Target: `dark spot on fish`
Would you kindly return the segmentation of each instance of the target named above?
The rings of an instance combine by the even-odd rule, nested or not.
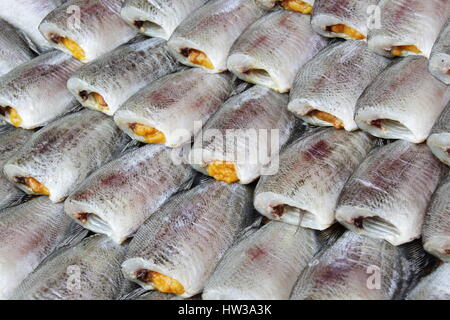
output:
[[[180,54],[187,58],[188,58],[190,50],[189,48],[183,48],[180,50]]]
[[[82,99],[82,100],[86,101],[88,99],[89,95],[87,91],[85,90],[82,91],[81,92],[80,90],[79,95]]]
[[[450,157],[450,149],[447,149],[446,151],[449,157]]]
[[[27,183],[25,177],[15,177],[14,180],[17,184],[27,185]]]
[[[305,154],[306,160],[309,160],[322,159],[329,155],[330,151],[330,150],[329,146],[327,142],[323,140],[320,140],[313,145],[307,150]]]
[[[1,106],[0,107],[0,115],[4,116],[5,117],[6,116],[6,112],[7,112],[5,107]]]
[[[380,119],[375,119],[377,120],[372,120],[370,124],[371,125],[378,128],[378,129],[382,129],[382,121],[384,120]]]
[[[267,41],[268,43],[269,37],[266,35],[262,35],[253,42],[253,46],[255,47],[259,47],[265,45]]]
[[[319,269],[320,271],[315,277],[322,283],[327,283],[327,284],[339,282],[345,279],[346,277],[345,275],[352,271],[352,267],[346,259],[338,259],[330,264],[325,266],[323,269]]]
[[[61,37],[58,35],[54,33],[50,33],[49,36],[50,40],[55,43],[58,44],[61,42]]]
[[[271,213],[278,217],[280,217],[284,214],[285,206],[286,205],[281,204],[280,205],[272,206],[270,206],[270,209]]]
[[[446,249],[444,250],[445,254],[446,254],[450,255],[450,249]]]
[[[130,129],[134,131],[136,129],[137,125],[137,123],[129,123],[128,126]]]
[[[265,250],[257,246],[253,248],[250,248],[247,252],[247,253],[252,260],[255,260],[261,257],[266,255],[267,253]]]
[[[107,176],[101,179],[101,184],[104,185],[116,185],[114,186],[122,185],[126,183],[127,179],[122,173],[118,172]]]
[[[147,283],[149,278],[149,275],[150,271],[146,269],[140,269],[135,272],[136,279],[142,282]]]
[[[353,220],[353,224],[359,229],[363,229],[363,225],[364,217],[359,217],[354,219]]]
[[[89,216],[93,215],[90,213],[78,213],[74,215],[76,219],[83,223],[84,224],[86,224],[88,220]]]
[[[134,23],[133,23],[136,28],[141,29],[143,27],[144,23],[144,21],[134,21]]]

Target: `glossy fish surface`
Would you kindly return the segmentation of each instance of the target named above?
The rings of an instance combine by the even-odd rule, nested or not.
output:
[[[431,54],[430,58],[429,63],[430,72],[437,78],[443,82],[448,85],[450,84],[450,23],[448,23],[446,27],[442,30],[438,39],[434,45]]]
[[[444,110],[434,125],[430,135],[427,140],[427,144],[430,148],[436,157],[437,157],[444,163],[450,167],[450,103]]]

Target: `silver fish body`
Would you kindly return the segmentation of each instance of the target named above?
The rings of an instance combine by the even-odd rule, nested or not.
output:
[[[60,119],[35,133],[27,143],[4,165],[4,171],[9,180],[25,192],[31,194],[42,194],[49,195],[51,202],[61,202],[92,172],[118,155],[125,147],[129,140],[115,125],[112,119],[103,114],[88,110],[83,110]]]
[[[289,114],[286,109],[287,97],[262,86],[255,86],[238,95],[232,96],[206,124],[200,133],[195,137],[190,159],[192,166],[197,170],[218,180],[248,184],[255,180],[262,174],[267,174],[276,169],[276,158],[281,147],[286,143],[296,126],[296,122],[293,115]]]
[[[83,106],[95,110],[101,111],[112,116],[119,107],[130,97],[145,86],[155,80],[165,75],[173,72],[180,68],[177,61],[170,55],[165,47],[165,41],[158,39],[148,39],[143,41],[124,45],[98,59],[82,68],[70,77],[67,84],[69,90]]]
[[[278,92],[284,93],[290,90],[295,77],[301,67],[327,45],[327,40],[314,32],[311,27],[309,17],[292,11],[280,10],[262,17],[245,30],[232,47],[227,63],[228,69],[242,79],[251,83],[257,84],[271,88]]]
[[[0,251],[0,299],[8,299],[20,284],[40,263],[63,243],[67,244],[79,241],[88,233],[82,230],[82,228],[73,223],[66,215],[62,204],[53,204],[47,197],[38,197],[23,204],[0,211],[0,240],[2,244]]]
[[[77,59],[85,62],[89,62],[127,42],[136,36],[136,31],[123,20],[120,15],[120,11],[124,0],[69,0],[46,16],[39,25],[39,29],[41,33],[52,47],[72,55]]]
[[[161,38],[168,40],[178,25],[193,12],[199,8],[207,2],[207,0],[168,0],[129,0],[124,3],[121,12],[122,18],[130,24],[138,29],[142,33],[148,36]]]
[[[176,294],[184,298],[191,297],[201,292],[225,252],[233,243],[241,231],[252,222],[253,215],[252,204],[252,191],[245,186],[237,184],[229,185],[223,182],[210,180],[186,192],[179,194],[173,198],[149,219],[145,223],[139,230],[132,241],[125,262],[121,265],[124,276],[147,289]],[[161,286],[155,278],[154,273],[161,274],[178,282],[178,286]]]
[[[288,109],[310,124],[321,126],[333,126],[338,129],[343,129],[350,131],[358,129],[354,118],[357,101],[365,89],[388,64],[389,60],[368,50],[366,42],[349,40],[348,41],[335,43],[326,48],[300,69],[296,77],[291,91]]]
[[[317,132],[305,138],[301,138],[288,146],[280,156],[280,167],[277,174],[270,176],[265,176],[261,178],[255,191],[254,206],[261,214],[273,220],[278,220],[290,224],[319,230],[323,230],[331,226],[335,221],[335,210],[339,196],[347,181],[374,145],[374,139],[364,132],[348,133],[344,131],[338,131],[330,128]]]
[[[127,153],[120,158],[109,163],[94,173],[74,192],[68,198],[65,203],[65,209],[67,214],[84,227],[95,232],[105,234],[118,243],[122,243],[129,237],[173,194],[181,189],[191,180],[193,173],[190,167],[184,164],[176,165],[171,157],[171,150],[159,145],[148,145]]]
[[[444,163],[450,167],[450,104],[448,104],[434,125],[430,135],[427,140],[427,144],[430,148],[436,157],[437,157]]]
[[[436,159],[426,145],[418,145],[400,140],[375,150],[367,157],[349,180],[342,192],[336,212],[336,219],[349,229],[363,235],[379,239],[383,239],[394,245],[398,245],[409,242],[420,237],[423,221],[427,207],[432,195],[445,171],[445,166]]]
[[[446,84],[450,86],[450,23],[448,23],[446,27],[442,30],[438,39],[434,45],[431,54],[429,62],[429,68],[431,73],[437,78]]]
[[[379,24],[374,26],[369,30],[368,43],[370,49],[382,55],[390,57],[397,56],[422,55],[429,58],[433,45],[438,37],[441,30],[445,25],[449,17],[450,10],[450,3],[446,0],[430,0],[426,1],[418,0],[381,0],[378,4],[378,16],[375,16]]]
[[[407,295],[406,300],[450,300],[450,263],[444,263],[435,270],[429,275],[423,278],[415,288]]]
[[[212,0],[194,12],[177,27],[168,42],[168,45],[174,55],[180,62],[189,66],[201,67],[210,72],[217,73],[227,70],[227,58],[232,45],[245,29],[265,13],[265,10],[257,5],[254,1],[242,0]]]
[[[425,250],[426,250],[437,257],[446,262],[450,262],[450,177],[448,174],[436,191],[428,208],[422,232],[422,238]]]
[[[232,91],[232,80],[230,74],[211,74],[199,68],[193,68],[168,75],[156,81],[144,88],[123,104],[114,117],[116,124],[131,137],[141,142],[148,143],[155,141],[144,135],[139,135],[132,128],[137,124],[156,129],[164,135],[164,141],[157,141],[173,148],[191,142],[193,136],[197,134],[207,120],[221,107]]]
[[[401,139],[416,143],[421,143],[427,139],[435,122],[444,109],[448,101],[447,86],[435,78],[429,73],[426,58],[418,56],[410,56],[400,60],[382,72],[372,83],[358,100],[355,120],[359,128],[375,136],[387,139]]]
[[[37,127],[43,126],[73,109],[77,106],[76,100],[72,96],[66,87],[66,83],[71,74],[81,67],[82,64],[68,55],[57,51],[51,51],[35,58],[17,67],[2,77],[0,77],[0,117],[17,127],[28,129],[33,129]]]
[[[110,300],[115,298],[120,288],[120,284],[123,278],[120,269],[127,247],[118,245],[105,236],[94,235],[73,246],[59,250],[42,264],[28,277],[22,283],[12,296],[13,300]]]
[[[227,252],[207,284],[203,293],[203,299],[212,300],[279,300],[288,299],[298,277],[320,247],[317,235],[313,230],[305,229],[279,222],[273,221],[268,223],[255,232],[246,237]]]

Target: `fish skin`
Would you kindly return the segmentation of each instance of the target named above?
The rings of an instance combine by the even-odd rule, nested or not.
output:
[[[145,86],[157,79],[167,74],[171,73],[180,69],[180,65],[169,53],[165,46],[165,42],[159,39],[148,39],[143,41],[124,45],[83,67],[70,77],[67,83],[68,89],[84,107],[103,112],[108,115],[112,116],[126,100]],[[90,93],[94,92],[100,94],[108,105],[108,110],[101,110],[95,103],[90,100],[84,101],[80,96],[80,92],[84,90]]]
[[[185,0],[181,1],[177,0],[129,0],[124,3],[121,11],[121,15],[123,19],[133,26],[136,21],[142,21],[150,23],[148,24],[144,24],[141,29],[137,29],[144,34],[151,37],[159,37],[168,40],[177,26],[193,12],[205,4],[208,0]]]
[[[67,0],[2,0],[0,3],[0,18],[6,21],[21,31],[26,37],[29,46],[35,51],[39,53],[49,51],[51,47],[45,38],[40,34],[38,27],[42,20],[53,10],[63,4]]]
[[[177,165],[173,163],[171,150],[159,145],[148,145],[130,152],[104,166],[91,175],[78,189],[69,196],[65,203],[66,213],[86,228],[95,232],[105,234],[110,237],[117,243],[121,243],[129,237],[173,194],[183,188],[193,177],[193,172],[189,166],[185,164]],[[80,213],[93,214],[87,218],[87,223],[80,222],[76,216]]]
[[[280,93],[288,92],[291,88],[296,75],[301,67],[327,45],[328,41],[313,31],[310,25],[310,17],[293,11],[280,10],[264,16],[247,28],[232,47],[227,63],[227,68],[241,79],[248,82],[269,87]],[[256,73],[247,73],[251,70],[263,70],[264,74]]]
[[[5,21],[0,19],[0,76],[4,75],[16,67],[32,59],[35,55],[33,51],[29,48],[26,42],[19,32],[11,25]]]
[[[111,118],[103,114],[89,110],[84,110],[65,117],[56,121],[35,133],[22,149],[9,160],[4,167],[5,174],[10,181],[27,193],[34,194],[31,190],[16,182],[15,177],[32,177],[45,186],[50,191],[50,201],[55,202],[61,202],[92,172],[118,155],[124,148],[129,141],[128,137],[117,128]]]
[[[136,271],[143,269],[154,271],[170,277],[181,283],[185,292],[179,295],[184,298],[188,298],[200,293],[222,257],[238,236],[252,221],[253,216],[252,199],[253,193],[250,188],[237,184],[229,185],[223,182],[209,180],[192,189],[174,197],[156,213],[146,221],[136,234],[132,241],[125,261],[122,265],[122,271],[125,277],[147,289],[151,290],[155,289],[152,283],[148,284],[136,279]]]
[[[145,138],[134,133],[129,127],[129,123],[140,123],[155,128],[163,133],[166,141],[164,145],[174,148],[191,142],[192,138],[201,128],[194,127],[196,121],[200,121],[204,124],[221,106],[232,92],[233,87],[231,75],[227,73],[219,74],[210,74],[199,68],[192,68],[165,76],[144,88],[123,104],[114,117],[116,124],[132,138],[141,142],[146,142]]]
[[[433,45],[438,37],[441,30],[445,25],[449,17],[450,10],[450,3],[446,0],[381,0],[378,4],[380,15],[379,19],[381,28],[372,28],[369,30],[368,43],[370,49],[379,54],[389,57],[393,57],[390,50],[393,46],[410,45],[414,45],[422,52],[419,54],[429,58]],[[415,55],[417,54],[406,50],[403,55]]]
[[[296,129],[297,124],[294,116],[286,110],[287,96],[275,92],[267,88],[259,86],[255,86],[237,95],[233,96],[225,102],[218,112],[211,117],[202,130],[194,139],[194,144],[189,156],[193,168],[202,173],[208,175],[206,167],[211,161],[229,161],[234,162],[237,175],[241,184],[249,184],[258,178],[263,172],[265,167],[264,160],[273,161],[279,150],[271,150],[262,143],[258,143],[252,135],[253,130],[257,130],[256,135],[267,132],[267,139],[271,134],[271,130],[279,130],[279,148],[285,144]],[[249,154],[253,149],[258,151],[256,162]],[[237,130],[246,130],[238,134],[236,139],[228,138]],[[259,156],[264,155],[265,160]]]
[[[202,295],[205,300],[285,300],[289,298],[292,289],[303,268],[307,266],[308,262],[319,249],[320,245],[315,231],[298,227],[275,221],[271,221],[253,233],[249,235],[230,249],[225,255],[213,275],[209,280]]]
[[[118,245],[105,236],[99,235],[93,235],[76,245],[60,250],[54,254],[36,269],[30,276],[26,278],[15,292],[12,299],[17,300],[110,300],[115,298],[120,289],[120,284],[123,278],[120,269],[120,265],[124,258],[127,247]]]
[[[255,191],[254,205],[259,213],[271,219],[294,225],[320,230],[328,229],[335,221],[335,209],[337,205],[339,196],[346,182],[362,162],[374,145],[375,139],[361,131],[350,133],[329,128],[299,139],[287,147],[280,156],[280,167],[277,174],[270,176],[265,176],[260,179]],[[282,208],[280,213],[276,210],[280,206],[289,206]]]
[[[422,238],[425,250],[446,262],[450,262],[450,184],[450,177],[448,174],[436,191],[428,208],[422,232]]]
[[[444,163],[448,166],[450,166],[450,104],[448,104],[434,125],[430,135],[427,140],[427,144],[435,155],[437,157]]]
[[[43,126],[75,108],[77,105],[76,101],[69,92],[66,87],[66,83],[71,74],[81,67],[81,63],[70,56],[57,51],[51,51],[35,58],[17,67],[4,76],[0,77],[0,106],[9,106],[15,109],[18,113],[22,120],[19,126],[26,129],[32,129]],[[0,117],[5,120],[4,115]],[[8,118],[6,121],[11,122]]]
[[[8,208],[0,211],[0,240],[2,244],[0,251],[0,299],[8,299],[20,284],[40,263],[63,243],[78,243],[87,233],[80,227],[76,225],[65,215],[63,205],[51,203],[47,197],[38,197],[15,207]]]
[[[351,39],[346,33],[337,34],[325,29],[329,26],[343,24],[357,31],[367,39],[368,31],[368,11],[371,6],[376,6],[379,0],[320,0],[316,2],[311,20],[312,28],[318,33],[326,37],[334,38],[335,37],[343,38],[350,41]]]
[[[436,270],[429,275],[423,278],[419,284],[407,295],[406,300],[450,300],[450,263],[445,263],[440,265]]]
[[[254,1],[242,0],[212,0],[194,12],[186,19],[181,23],[173,33],[168,42],[169,49],[180,62],[188,66],[199,67],[198,65],[191,63],[186,57],[181,54],[182,50],[187,48],[201,51],[206,54],[214,67],[213,69],[200,66],[206,70],[212,73],[219,73],[227,70],[227,58],[232,45],[245,29],[264,14],[266,10],[259,6]]]
[[[448,23],[446,27],[442,30],[438,39],[434,45],[431,54],[429,62],[429,68],[431,73],[437,78],[443,82],[447,85],[450,85],[450,72],[449,74],[450,66],[450,23]]]
[[[341,194],[339,203],[336,210],[336,219],[348,229],[366,236],[385,240],[396,246],[409,242],[420,237],[423,222],[427,207],[431,197],[446,169],[444,165],[437,160],[426,145],[417,145],[403,140],[399,140],[380,148],[373,150],[348,181]]]
[[[303,66],[297,74],[291,91],[288,109],[310,124],[322,126],[332,126],[332,124],[307,114],[313,110],[317,110],[328,113],[342,121],[345,130],[352,131],[359,129],[354,119],[357,101],[365,89],[391,61],[368,50],[366,42],[353,40],[335,43],[322,50],[317,56]]]
[[[429,73],[426,58],[419,56],[409,56],[392,65],[379,74],[358,100],[355,120],[359,128],[375,136],[386,139],[401,139],[416,143],[422,143],[427,139],[435,122],[444,109],[448,101],[447,86],[435,78]],[[372,124],[378,120],[382,120],[381,124]]]
[[[52,41],[50,35],[52,33],[63,37],[67,37],[74,41],[84,50],[85,56],[84,63],[90,62],[106,53],[111,51],[135,37],[137,32],[124,21],[121,19],[120,12],[124,0],[69,0],[47,15],[42,21],[39,26],[39,30],[43,36],[47,39],[49,44],[54,48],[65,52],[71,54],[67,48]],[[79,15],[79,20],[74,12],[73,8],[77,8]]]

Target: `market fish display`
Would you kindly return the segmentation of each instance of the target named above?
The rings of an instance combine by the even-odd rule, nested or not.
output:
[[[446,262],[450,262],[450,174],[446,177],[436,191],[432,199],[428,208],[422,232],[422,238],[424,246],[424,249]]]
[[[168,40],[173,32],[180,23],[197,9],[207,2],[207,0],[126,0],[121,11],[121,15],[123,19],[136,28],[142,33],[148,36],[161,38]]]
[[[343,129],[350,131],[358,129],[354,118],[357,101],[366,88],[389,63],[388,59],[369,51],[365,42],[348,40],[349,41],[335,43],[326,48],[299,70],[297,74],[291,91],[288,109],[308,123],[319,126],[332,126],[337,129]]]
[[[433,47],[430,58],[429,65],[430,72],[437,78],[446,84],[450,86],[450,23],[448,23],[446,27],[442,30],[438,40],[436,42]]]
[[[341,194],[339,204],[336,210],[336,219],[350,230],[363,235],[379,239],[383,239],[394,245],[399,245],[413,240],[420,237],[423,221],[427,207],[433,193],[446,169],[433,155],[426,145],[417,145],[403,140],[399,140],[375,150],[369,155],[349,180]]]
[[[117,243],[122,243],[138,229],[171,195],[187,186],[193,177],[193,173],[189,165],[183,164],[177,164],[173,162],[172,151],[160,145],[148,145],[126,153],[120,158],[110,162],[94,173],[73,193],[69,196],[65,203],[65,210],[75,221],[93,232],[105,234],[110,237]]]
[[[401,139],[416,143],[421,143],[427,139],[434,124],[444,109],[448,101],[447,86],[432,76],[428,70],[428,61],[425,57],[415,56],[410,56],[400,60],[385,70],[375,79],[358,100],[355,120],[359,128],[375,136],[386,139]]]
[[[406,300],[450,300],[450,263],[444,263],[435,270],[429,275],[423,278],[415,288],[407,295]]]
[[[149,39],[125,45],[87,65],[71,76],[67,83],[68,89],[78,100],[83,106],[91,109],[100,111],[112,116],[121,104],[146,85],[163,76],[179,69],[179,63],[170,55],[165,47],[165,41],[158,39]]]
[[[64,3],[67,0],[2,0],[0,3],[0,18],[6,21],[24,33],[31,48],[37,52],[42,52],[50,50],[51,47],[45,38],[40,34],[38,27],[42,20],[53,10]],[[69,12],[72,14],[75,12],[71,11]]]
[[[232,48],[227,63],[228,69],[242,79],[248,82],[265,86],[282,93],[289,91],[296,75],[300,68],[304,64],[317,54],[327,44],[327,40],[314,32],[311,27],[309,17],[291,11],[279,10],[263,17],[251,25],[239,38]]]
[[[59,246],[66,245],[80,241],[87,233],[71,221],[64,212],[63,204],[53,204],[47,197],[38,197],[18,206],[5,209],[0,212],[0,299],[8,299],[24,279],[49,255]]]
[[[74,58],[84,62],[89,62],[114,49],[130,40],[136,35],[136,31],[123,20],[120,15],[120,11],[124,0],[69,0],[46,16],[39,25],[39,30],[52,47],[72,55]]]
[[[227,70],[227,58],[232,45],[245,29],[265,13],[265,10],[253,1],[245,0],[212,0],[194,12],[186,19],[182,22],[174,32],[168,42],[168,46],[176,57],[180,62],[189,66],[200,67],[212,73],[218,73]]]
[[[118,126],[132,138],[144,143],[153,143],[164,144],[169,147],[177,147],[190,142],[192,138],[202,127],[206,122],[220,107],[229,96],[233,87],[231,75],[226,73],[220,74],[211,74],[199,68],[193,68],[168,75],[152,83],[129,99],[115,114],[114,119]]]
[[[441,161],[450,166],[450,103],[443,111],[433,127],[430,135],[427,140],[428,145],[436,157],[438,157]]]
[[[62,249],[54,254],[42,264],[28,277],[22,283],[12,296],[12,300],[110,300],[115,299],[119,291],[123,277],[121,273],[120,266],[124,258],[127,247],[118,245],[105,236],[99,235],[94,235],[71,247]]]
[[[28,194],[49,196],[51,201],[56,202],[62,201],[92,172],[118,155],[125,147],[129,141],[128,137],[117,128],[112,119],[103,114],[89,110],[84,110],[65,117],[54,122],[35,133],[27,143],[8,161],[4,167],[5,174],[11,182]]]
[[[279,222],[272,221],[246,237],[228,251],[209,280],[202,295],[203,299],[212,300],[279,300],[288,299],[292,289],[300,273],[320,247],[317,235],[313,230],[305,229]]]
[[[52,51],[35,58],[17,67],[4,76],[0,77],[0,118],[17,127],[28,129],[32,129],[45,125],[51,121],[75,108],[77,105],[76,101],[67,89],[66,86],[67,81],[71,74],[81,67],[81,63],[70,56],[57,51]]]
[[[0,19],[0,77],[16,67],[32,59],[35,55],[21,35],[15,28],[5,21]]]
[[[125,261],[122,265],[124,276],[147,289],[175,294],[187,298],[202,292],[204,286],[225,252],[233,243],[240,232],[252,222],[253,213],[252,202],[252,191],[245,186],[237,184],[231,185],[211,179],[190,190],[180,194],[171,199],[166,205],[146,221],[133,238]]]
[[[312,134],[306,138],[302,137],[290,145],[286,149],[280,156],[280,166],[277,174],[269,176],[263,176],[260,180],[255,191],[254,206],[261,214],[273,220],[278,220],[290,224],[314,229],[323,230],[335,223],[335,210],[339,196],[347,181],[374,145],[374,139],[364,132],[348,133],[344,131],[338,131],[330,128]]]
[[[447,22],[450,12],[450,3],[446,0],[380,0],[378,7],[380,28],[376,27],[369,30],[368,43],[370,49],[378,53],[389,57],[415,55],[422,55],[429,58],[433,45],[438,37],[441,30]]]
[[[316,0],[255,0],[258,4],[263,6],[267,8],[272,8],[278,3],[286,10],[290,10],[298,12],[305,14],[312,14],[315,1]]]
[[[192,165],[195,169],[218,180],[230,183],[238,182],[242,184],[249,184],[262,174],[271,172],[276,168],[276,164],[271,163],[277,156],[281,147],[286,143],[290,136],[296,128],[296,122],[293,115],[289,114],[286,108],[287,97],[262,86],[255,86],[240,94],[231,97],[207,123],[202,130],[196,137],[189,157]]]

